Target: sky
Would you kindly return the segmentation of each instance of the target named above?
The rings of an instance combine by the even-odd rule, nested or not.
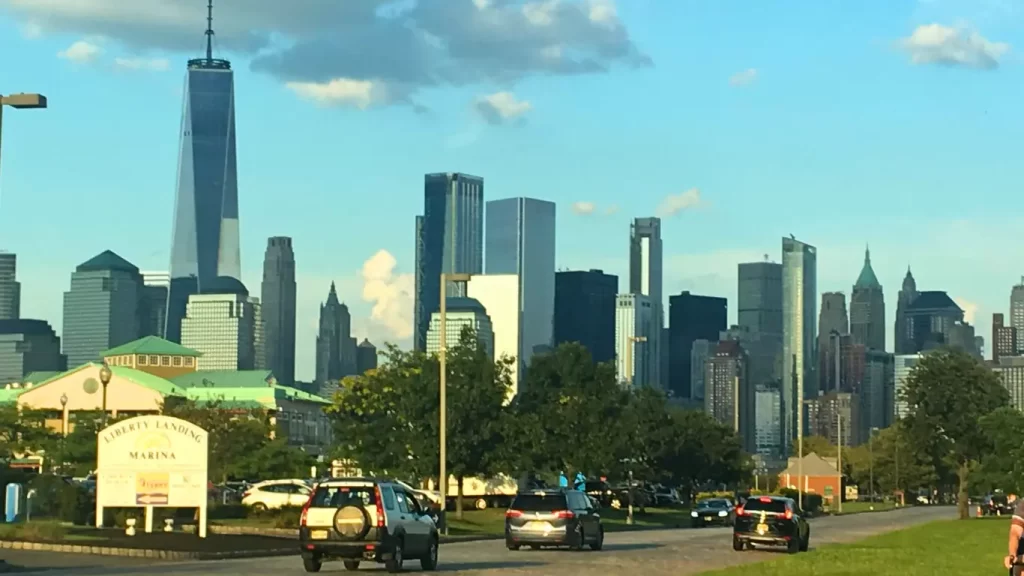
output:
[[[239,193],[243,282],[258,296],[267,237],[284,234],[294,239],[298,281],[297,378],[313,378],[318,307],[333,280],[352,313],[356,336],[408,345],[411,340],[415,216],[422,212],[424,173],[458,171],[484,177],[486,199],[528,196],[557,202],[557,268],[605,270],[627,285],[629,226],[632,217],[662,216],[666,296],[684,291],[729,297],[730,321],[735,321],[737,263],[781,258],[781,237],[791,235],[818,247],[818,291],[850,291],[870,244],[873,267],[885,289],[889,346],[899,285],[909,265],[921,290],[948,290],[989,345],[991,314],[1008,311],[1010,289],[1024,274],[1020,202],[1022,117],[1019,112],[1024,2],[1017,0],[824,0],[794,3],[735,0],[216,0],[214,56],[231,60],[235,71]],[[5,111],[0,196],[0,247],[18,254],[23,317],[44,319],[61,329],[63,296],[75,266],[108,248],[146,270],[168,270],[185,64],[204,52],[205,0],[0,0],[0,93],[35,92],[48,96],[49,109]]]

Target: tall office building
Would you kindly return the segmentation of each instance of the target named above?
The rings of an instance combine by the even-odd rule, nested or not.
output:
[[[265,364],[279,382],[286,385],[293,385],[295,376],[296,298],[295,261],[291,237],[270,237],[268,241],[263,264],[263,278],[261,288],[262,314],[265,340],[264,344],[266,353]]]
[[[71,276],[70,290],[64,293],[63,312],[63,347],[69,365],[75,367],[98,359],[101,352],[139,338],[143,280],[138,268],[111,251],[107,250],[78,266]]]
[[[691,355],[693,344],[696,340],[718,341],[720,333],[727,328],[727,298],[696,295],[685,291],[669,297],[669,342],[667,343],[669,359],[669,389],[674,396],[680,398],[697,398],[702,391],[695,392],[691,383]]]
[[[201,353],[197,363],[200,370],[225,370],[229,371],[252,370],[260,367],[258,356],[260,334],[259,303],[250,297],[247,289],[239,280],[229,277],[221,277],[207,282],[204,293],[190,296],[185,317],[181,323],[181,345]]]
[[[906,353],[916,353],[946,346],[960,347],[971,353],[975,352],[973,328],[967,328],[963,323],[964,311],[943,291],[922,291],[916,293],[914,298],[901,312],[906,338],[904,348]]]
[[[773,382],[777,392],[781,381],[782,361],[781,360],[783,323],[782,318],[782,264],[767,261],[767,255],[764,262],[742,263],[738,265],[737,315],[738,327],[749,333],[751,338],[757,340],[756,346],[744,340],[744,345],[751,357],[750,377],[755,386]]]
[[[652,341],[660,335],[661,329],[658,323],[656,308],[650,296],[635,294],[618,294],[616,305],[616,371],[618,380],[622,385],[631,387],[648,386],[658,387],[657,374],[660,359],[654,352]]]
[[[855,343],[864,345],[868,349],[885,351],[885,306],[883,289],[876,276],[871,265],[869,249],[866,248],[864,265],[852,289],[850,300],[850,330]]]
[[[143,279],[141,320],[140,329],[140,337],[152,335],[164,338],[166,326],[166,318],[168,295],[170,283],[169,273],[157,271],[141,271]]]
[[[494,357],[494,333],[490,318],[482,304],[473,298],[454,297],[446,300],[445,336],[446,342],[446,347],[450,350],[459,343],[463,330],[469,328],[474,334],[477,340],[488,352],[489,356]],[[434,355],[441,350],[441,334],[442,326],[439,312],[435,312],[432,316],[427,338],[427,352]]]
[[[788,452],[791,440],[803,432],[803,400],[816,397],[818,391],[816,373],[817,364],[816,345],[816,324],[814,320],[817,300],[816,248],[791,237],[782,239],[783,265],[783,360],[782,367],[783,437],[786,442],[785,448]]]
[[[564,271],[555,273],[554,345],[569,342],[578,342],[587,348],[595,362],[611,362],[615,356],[615,318],[616,296],[618,292],[618,277],[599,270],[583,271]]]
[[[894,345],[895,355],[912,354],[916,352],[913,334],[911,333],[907,317],[908,310],[918,295],[915,280],[908,265],[907,271],[898,294],[897,308],[894,331]]]
[[[869,349],[866,353],[864,376],[858,395],[859,403],[859,430],[858,441],[867,442],[872,429],[883,429],[892,424],[896,401],[895,394],[895,366],[894,355],[883,351]]]
[[[316,383],[322,386],[330,382],[335,382],[355,372],[355,352],[351,335],[351,317],[347,306],[339,301],[334,282],[332,282],[326,302],[321,304],[319,316],[319,328],[316,343]]]
[[[1022,277],[1020,283],[1012,287],[1010,298],[1010,326],[1016,329],[1018,334],[1024,333],[1024,277]],[[1024,355],[1024,338],[1018,338],[1017,346],[1017,353]]]
[[[440,274],[445,273],[483,274],[484,202],[484,183],[483,178],[457,173],[426,174],[424,188],[424,214],[416,219],[416,290],[414,308],[414,350],[424,350],[431,315],[438,310],[440,299]],[[446,292],[451,296],[464,296],[464,286],[458,283],[450,283]]]
[[[755,391],[748,379],[747,356],[739,342],[734,340],[719,342],[713,355],[706,363],[706,384],[705,411],[717,421],[730,427],[740,437],[745,451],[752,452],[756,451]]]
[[[16,279],[16,255],[8,252],[0,252],[0,320],[15,320],[20,318],[20,284]]]
[[[523,354],[522,345],[523,317],[518,303],[521,283],[516,274],[482,274],[474,276],[463,286],[455,287],[458,291],[466,293],[468,298],[474,299],[482,305],[490,320],[493,337],[495,359],[504,356],[517,360],[512,366],[510,398],[518,394],[523,377],[520,368],[522,364],[519,359]]]
[[[1017,329],[1011,326],[1007,326],[1005,323],[1004,315],[1000,313],[994,313],[992,323],[992,358],[993,362],[998,362],[1001,357],[1017,356],[1018,344],[1018,336]]]
[[[486,202],[485,270],[488,275],[516,274],[519,279],[519,304],[522,317],[521,346],[522,354],[519,359],[521,370],[525,370],[534,352],[547,349],[553,344],[555,293],[555,203],[529,198],[510,198]]]
[[[1008,390],[1010,398],[1009,406],[1019,411],[1024,411],[1024,357],[1016,356],[1003,356],[992,363],[992,370],[1001,378],[1003,386]]]
[[[818,368],[820,393],[824,394],[829,391],[826,383],[828,379],[824,377],[835,363],[837,351],[835,347],[830,345],[835,337],[847,335],[849,331],[849,325],[845,294],[838,292],[826,292],[821,295],[821,306],[818,318],[818,340],[817,344],[818,358]]]
[[[178,282],[171,281],[166,334],[171,341],[180,336],[180,324],[189,295],[206,291],[204,284],[220,277],[241,278],[238,196],[235,135],[235,109],[233,73],[229,60],[213,58],[213,43],[212,6],[207,19],[207,44],[205,57],[189,60],[185,81],[178,167],[176,202],[171,253],[170,276]]]
[[[67,370],[67,359],[61,352],[61,341],[49,323],[43,320],[4,319],[0,321],[0,385],[21,381],[30,373],[39,371],[56,372]]]
[[[904,417],[908,414],[908,405],[905,398],[905,392],[907,380],[914,369],[922,358],[922,354],[908,354],[906,355],[894,355],[893,363],[894,369],[894,387],[893,398],[894,396],[893,417],[894,421],[898,420]]]
[[[661,342],[665,323],[663,288],[663,245],[661,235],[661,219],[653,217],[634,219],[630,231],[630,293],[646,295],[653,307],[654,322],[658,329],[652,332],[651,338],[644,347],[654,360],[653,371],[649,376],[649,384],[665,388],[667,383],[668,374],[661,374],[661,367],[665,362],[662,355],[668,353],[665,344]]]
[[[702,403],[706,400],[707,393],[707,363],[713,355],[718,345],[718,340],[697,339],[692,343],[689,355],[690,377],[690,399]],[[672,367],[670,361],[670,377]],[[673,356],[670,350],[670,356]]]
[[[758,455],[768,460],[774,460],[787,455],[783,451],[781,420],[782,420],[781,397],[781,392],[778,384],[764,384],[755,386],[755,450]]]

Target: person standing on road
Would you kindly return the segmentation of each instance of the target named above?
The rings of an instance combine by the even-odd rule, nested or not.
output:
[[[575,477],[574,482],[574,488],[579,491],[585,491],[586,483],[586,476],[582,472],[578,471]]]
[[[559,488],[568,488],[568,479],[564,471],[560,471],[559,476]]]
[[[1011,571],[1017,557],[1021,554],[1021,541],[1024,536],[1024,499],[1018,499],[1011,520],[1008,542],[1008,554],[1004,559],[1004,566]]]

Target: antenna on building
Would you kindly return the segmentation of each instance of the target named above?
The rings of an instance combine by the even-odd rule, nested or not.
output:
[[[207,37],[206,60],[209,62],[213,60],[212,49],[212,45],[214,33],[213,26],[213,0],[208,0],[208,26],[205,33]]]
[[[764,260],[765,262],[769,262],[770,258],[768,254],[764,254]]]

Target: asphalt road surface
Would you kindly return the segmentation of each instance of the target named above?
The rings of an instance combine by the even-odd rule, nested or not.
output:
[[[456,573],[467,576],[563,574],[608,574],[641,570],[645,576],[674,576],[697,573],[711,569],[772,558],[781,552],[765,551],[733,552],[729,528],[644,531],[608,534],[604,550],[600,552],[536,551],[526,550],[511,552],[505,549],[503,541],[488,541],[442,545],[438,572]],[[150,575],[173,576],[199,575],[244,576],[272,575],[281,576],[304,574],[299,557],[287,557],[177,563],[165,563],[108,557],[88,557],[47,553],[18,553],[32,556],[7,556],[8,562],[28,567],[49,568],[61,574],[92,576]],[[955,518],[955,507],[918,507],[903,510],[814,519],[811,528],[811,549],[824,544],[854,541],[868,536],[935,520]],[[325,563],[322,573],[346,573],[340,562]],[[364,564],[360,572],[384,574],[383,567]],[[419,565],[417,561],[407,563],[408,571],[415,572]]]

